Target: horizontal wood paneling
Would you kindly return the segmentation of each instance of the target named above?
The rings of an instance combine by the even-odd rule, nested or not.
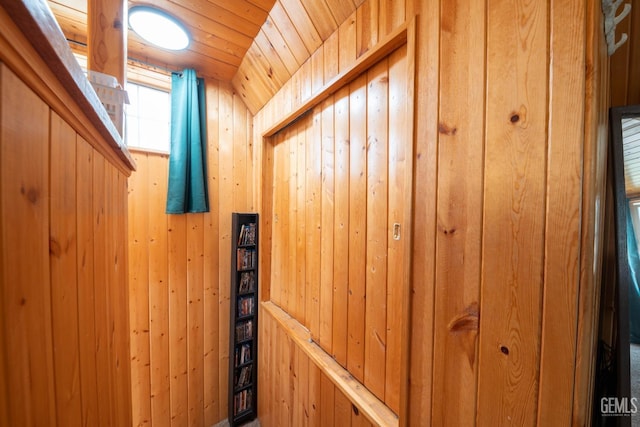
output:
[[[208,78],[206,84],[208,142],[207,155],[210,213],[178,215],[165,215],[168,156],[137,151],[133,153],[139,167],[129,180],[129,227],[131,302],[131,324],[134,425],[172,426],[181,425],[214,425],[227,416],[230,251],[231,211],[253,211],[253,184],[249,182],[253,168],[253,153],[249,139],[252,120],[246,108],[228,85]]]
[[[0,225],[2,265],[12,267],[3,269],[0,282],[4,331],[0,345],[7,372],[2,385],[9,393],[4,396],[6,425],[129,425],[131,421],[130,376],[126,273],[127,264],[126,231],[126,178],[119,168],[108,162],[60,116],[4,65],[0,63],[0,136],[2,181],[1,218]]]

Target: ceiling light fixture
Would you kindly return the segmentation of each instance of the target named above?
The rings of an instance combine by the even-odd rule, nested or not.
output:
[[[152,7],[138,5],[129,9],[129,25],[140,37],[158,47],[170,50],[183,50],[189,46],[190,38],[185,28],[177,19],[163,11]]]

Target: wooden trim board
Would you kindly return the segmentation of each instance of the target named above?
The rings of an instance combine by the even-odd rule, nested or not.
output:
[[[311,339],[309,331],[300,323],[270,301],[262,302],[261,307],[276,320],[291,339],[309,358],[358,409],[370,421],[376,426],[395,427],[399,426],[399,419],[388,407],[368,390],[345,369],[341,366],[328,354],[323,350]]]

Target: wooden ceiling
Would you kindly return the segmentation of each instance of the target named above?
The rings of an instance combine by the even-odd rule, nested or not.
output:
[[[128,36],[128,56],[133,60],[171,70],[180,70],[188,67],[197,69],[199,75],[231,83],[254,114],[263,106],[342,23],[354,14],[364,0],[144,0],[129,2],[129,7],[139,4],[147,4],[163,9],[176,17],[186,25],[192,37],[191,46],[184,52],[172,52],[156,48],[146,43],[130,30]],[[87,45],[87,0],[49,0],[49,4],[66,37],[74,45]]]
[[[622,119],[623,149],[624,169],[626,193],[628,197],[634,198],[640,196],[640,118],[634,117]]]

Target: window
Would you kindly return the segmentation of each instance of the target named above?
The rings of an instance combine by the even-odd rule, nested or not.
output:
[[[168,92],[133,83],[127,83],[127,91],[130,103],[126,108],[126,119],[125,123],[126,135],[125,141],[129,147],[168,153],[170,149],[170,93]]]

